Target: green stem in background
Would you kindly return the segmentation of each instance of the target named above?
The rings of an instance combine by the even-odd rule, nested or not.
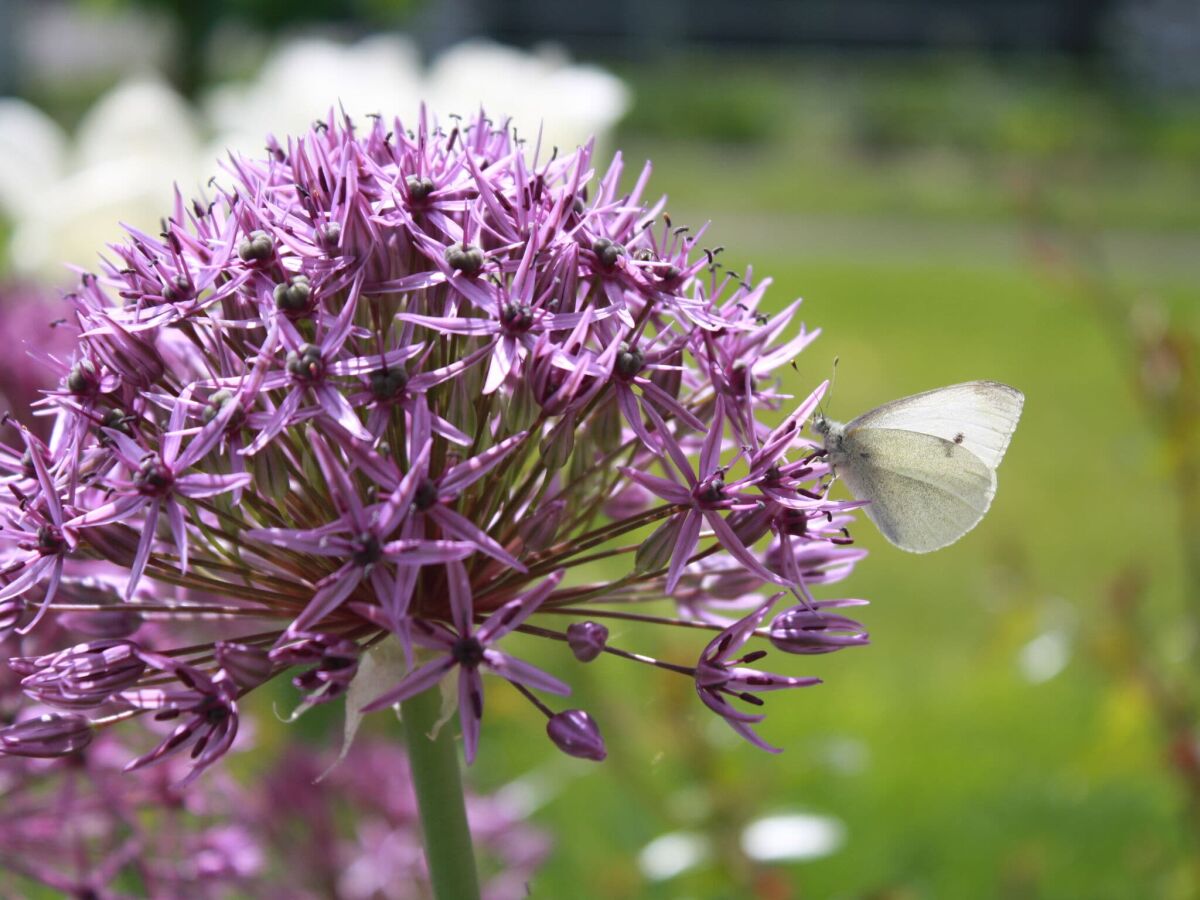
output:
[[[436,739],[430,739],[441,710],[440,692],[436,686],[401,703],[401,709],[412,779],[417,799],[429,872],[434,897],[438,900],[477,900],[480,896],[471,836],[467,820],[463,788],[453,727],[440,728]]]

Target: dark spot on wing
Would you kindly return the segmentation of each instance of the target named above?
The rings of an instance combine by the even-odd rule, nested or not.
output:
[[[954,444],[962,444],[965,439],[964,433],[960,432],[955,435],[954,440]]]

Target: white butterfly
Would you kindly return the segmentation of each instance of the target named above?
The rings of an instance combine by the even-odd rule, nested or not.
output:
[[[1021,413],[1025,395],[1010,386],[990,381],[974,381],[936,389],[887,403],[860,416],[845,425],[817,416],[812,429],[823,436],[828,462],[856,499],[870,501],[864,510],[886,538],[901,549],[918,554],[933,551],[955,542],[978,524],[990,506],[996,490],[996,470],[1005,453]]]

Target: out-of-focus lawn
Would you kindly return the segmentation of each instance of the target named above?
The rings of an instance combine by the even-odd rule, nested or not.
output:
[[[719,141],[651,126],[666,104],[698,103],[678,77],[633,72],[641,104],[622,143],[632,166],[653,155],[656,187],[670,192],[677,223],[714,219],[709,243],[726,245],[726,264],[773,276],[772,308],[804,295],[804,319],[825,331],[786,380],[798,392],[810,390],[842,358],[830,412],[842,418],[903,394],[972,378],[1002,379],[1026,391],[1026,413],[1001,471],[999,496],[986,521],[962,543],[929,557],[903,555],[863,523],[854,536],[873,552],[849,581],[820,595],[868,597],[873,647],[820,658],[768,657],[781,671],[825,677],[820,688],[771,697],[765,735],[787,751],[774,758],[743,744],[701,706],[688,685],[611,659],[579,669],[546,655],[541,661],[578,684],[578,700],[603,722],[611,756],[601,767],[548,758],[531,738],[537,725],[516,698],[494,691],[476,781],[494,787],[520,773],[546,797],[535,817],[555,833],[558,850],[532,890],[535,897],[733,897],[755,884],[762,897],[1189,897],[1198,887],[1188,859],[1195,842],[1145,695],[1107,664],[1113,626],[1109,594],[1122,566],[1139,561],[1155,574],[1149,599],[1164,624],[1180,606],[1179,561],[1171,533],[1175,510],[1118,355],[1068,284],[1048,276],[1028,251],[1026,215],[1099,233],[1122,293],[1154,293],[1199,328],[1197,173],[1175,150],[1192,138],[1184,120],[1156,119],[1157,140],[1121,131],[1142,122],[1069,81],[940,80],[924,70],[808,83],[812,67],[692,72],[739,116],[738,100],[784,121]],[[843,821],[847,840],[837,853],[808,863],[758,869],[738,852],[738,829],[757,815],[806,810]],[[708,864],[668,882],[648,885],[628,864],[649,840],[678,829],[708,833],[714,844]],[[686,660],[700,649],[677,636],[616,629],[618,645]],[[871,154],[836,149],[862,109],[895,126]],[[946,118],[971,112],[976,127]]]

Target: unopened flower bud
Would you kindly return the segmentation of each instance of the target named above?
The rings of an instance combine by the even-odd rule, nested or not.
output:
[[[638,549],[635,556],[634,569],[638,572],[652,571],[665,567],[669,562],[676,545],[684,518],[680,515],[675,515],[662,524]]]
[[[146,667],[135,644],[124,640],[98,640],[73,646],[57,653],[31,659],[21,659],[22,671],[29,671],[22,680],[21,686],[25,693],[43,703],[69,709],[82,709],[102,705],[113,695],[131,687],[138,681]]]
[[[265,648],[249,644],[230,641],[218,641],[215,646],[215,656],[218,663],[233,679],[240,689],[250,689],[266,681],[274,671],[275,666]]]
[[[597,761],[605,760],[607,753],[604,742],[597,725],[586,711],[575,709],[561,712],[551,716],[547,724],[547,734],[558,748],[569,755],[579,758]]]
[[[539,552],[549,547],[557,536],[567,505],[564,500],[559,499],[542,504],[535,514],[528,517],[522,522],[519,532],[526,552]]]
[[[92,741],[94,734],[88,719],[78,714],[54,714],[40,716],[0,729],[0,755],[6,755],[43,758],[65,756],[83,749]]]
[[[775,647],[785,652],[797,654],[822,654],[853,646],[861,646],[869,643],[869,637],[864,625],[841,615],[825,613],[818,609],[801,606],[796,606],[782,613],[774,619],[769,630],[769,639]]]
[[[605,647],[609,634],[609,630],[605,625],[591,621],[573,623],[567,627],[567,642],[576,658],[582,662],[590,662],[599,656]]]
[[[24,612],[25,606],[23,599],[19,596],[0,601],[0,641],[6,639],[18,625]]]

